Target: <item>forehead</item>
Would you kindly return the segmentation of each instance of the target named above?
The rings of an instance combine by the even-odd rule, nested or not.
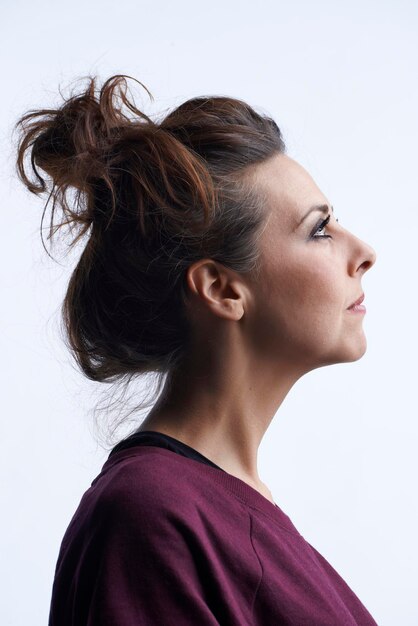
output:
[[[284,154],[277,154],[261,164],[257,171],[257,180],[266,194],[267,205],[270,212],[269,219],[270,225],[272,220],[280,222],[282,226],[286,223],[294,228],[300,221],[310,207],[316,204],[330,204],[308,172],[296,161]]]

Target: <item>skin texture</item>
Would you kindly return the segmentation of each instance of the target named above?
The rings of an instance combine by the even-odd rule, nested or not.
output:
[[[170,435],[194,448],[228,472],[244,481],[273,502],[272,495],[257,474],[257,454],[262,438],[288,392],[299,378],[313,369],[327,365],[358,360],[366,352],[366,340],[363,329],[363,314],[354,314],[346,309],[363,294],[361,280],[365,272],[374,264],[376,257],[374,250],[340,225],[332,214],[330,203],[303,167],[287,155],[277,154],[258,166],[255,181],[267,191],[267,220],[258,241],[261,251],[261,274],[257,281],[253,275],[239,274],[210,259],[201,259],[189,268],[187,278],[189,289],[189,316],[194,329],[192,347],[183,365],[168,382],[161,396],[138,430],[153,430]],[[328,225],[310,238],[312,231],[328,214],[332,216]],[[313,211],[300,223],[312,206],[325,204],[330,208],[327,212]],[[320,237],[328,233],[332,238]]]

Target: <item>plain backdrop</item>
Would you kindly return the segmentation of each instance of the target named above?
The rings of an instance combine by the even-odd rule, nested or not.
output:
[[[53,262],[42,247],[39,230],[44,201],[27,192],[14,173],[13,123],[28,109],[56,106],[60,101],[59,88],[64,91],[81,77],[93,74],[102,82],[115,72],[132,75],[146,85],[156,100],[151,104],[144,90],[132,83],[137,105],[149,112],[165,112],[196,95],[227,95],[243,99],[274,118],[284,133],[289,154],[309,171],[332,204],[341,224],[375,247],[377,262],[363,280],[367,312],[363,323],[368,342],[367,353],[357,362],[318,369],[302,378],[285,398],[259,448],[259,475],[304,537],[330,561],[382,626],[417,626],[418,555],[416,359],[417,348],[418,124],[418,4],[411,0],[383,0],[258,2],[213,0],[209,3],[120,1],[3,2],[0,18],[1,82],[1,347],[2,366],[1,467],[1,622],[6,626],[40,626],[47,623],[52,581],[61,538],[81,498],[109,454],[94,434],[92,412],[104,387],[85,380],[74,364],[60,334],[59,314],[68,279],[81,251],[66,257],[57,249]]]

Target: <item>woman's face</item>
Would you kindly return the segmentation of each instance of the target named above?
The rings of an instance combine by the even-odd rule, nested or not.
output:
[[[373,249],[346,229],[336,220],[329,202],[303,167],[286,155],[279,154],[264,162],[258,169],[258,181],[267,192],[269,216],[267,223],[258,241],[261,248],[261,275],[255,287],[255,303],[262,302],[253,319],[257,346],[283,359],[304,371],[332,363],[358,360],[366,351],[366,340],[363,330],[364,313],[347,310],[363,293],[361,281],[364,274],[374,263],[376,256]],[[312,207],[325,207],[322,211]],[[322,223],[330,217],[328,224]]]

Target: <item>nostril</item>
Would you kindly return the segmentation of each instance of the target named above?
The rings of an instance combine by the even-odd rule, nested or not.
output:
[[[364,271],[366,271],[372,267],[376,261],[376,252],[371,246],[367,245],[367,253],[366,258],[360,266],[361,267],[362,267]]]
[[[372,260],[365,260],[360,266],[363,270],[365,272],[371,268],[374,264],[375,260],[374,259]]]

